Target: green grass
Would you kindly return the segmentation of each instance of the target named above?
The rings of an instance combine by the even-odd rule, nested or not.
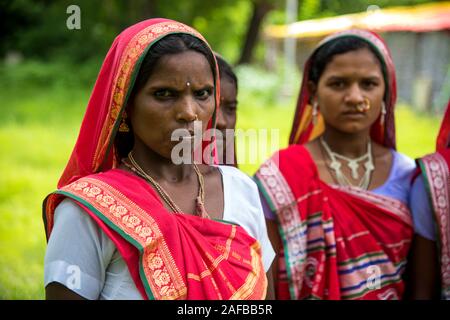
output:
[[[41,214],[41,202],[47,194],[55,189],[57,181],[65,165],[74,144],[91,89],[85,89],[78,86],[65,86],[56,84],[47,85],[37,84],[23,86],[9,85],[0,92],[0,100],[3,104],[0,125],[0,143],[2,151],[0,157],[0,299],[44,299],[43,278],[43,262],[46,244]],[[412,157],[416,157],[433,151],[439,119],[417,114],[405,106],[398,108],[397,123],[398,150]],[[276,106],[272,107],[265,106],[252,100],[250,95],[241,94],[238,115],[238,128],[246,129],[253,128],[280,129],[279,143],[280,147],[286,147],[294,109],[294,99],[286,103],[287,107]],[[241,166],[242,170],[249,174],[253,174],[262,160],[256,163]]]
[[[44,297],[43,284],[43,264],[45,245],[44,227],[41,217],[41,204],[45,196],[55,189],[57,181],[74,145],[88,93],[84,90],[72,91],[55,88],[48,88],[44,91],[37,88],[11,88],[0,93],[0,101],[8,101],[8,111],[3,114],[0,126],[0,144],[2,148],[0,159],[0,225],[0,299],[40,299]]]

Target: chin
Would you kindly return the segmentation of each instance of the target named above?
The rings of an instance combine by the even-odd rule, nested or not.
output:
[[[338,127],[337,129],[342,132],[349,134],[355,134],[366,131],[369,129],[371,129],[364,125],[363,125],[360,123],[354,123],[350,124],[346,124],[348,125]]]

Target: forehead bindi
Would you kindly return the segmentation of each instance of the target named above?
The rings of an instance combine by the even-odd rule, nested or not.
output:
[[[159,59],[148,81],[153,85],[168,85],[176,87],[185,87],[188,82],[192,86],[203,86],[207,85],[212,86],[214,82],[213,75],[209,62],[203,54],[191,50],[180,53],[165,55]]]

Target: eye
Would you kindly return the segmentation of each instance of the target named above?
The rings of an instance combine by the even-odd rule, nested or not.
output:
[[[231,115],[235,114],[236,113],[236,109],[237,105],[236,103],[229,103],[220,106],[225,113]]]
[[[201,100],[205,100],[209,98],[212,94],[212,88],[206,88],[208,89],[204,89],[195,91],[195,97]]]
[[[159,89],[154,92],[154,96],[159,99],[165,99],[170,98],[175,96],[175,92],[173,90],[167,89]]]
[[[374,80],[364,80],[362,83],[362,87],[369,90],[374,88],[378,86],[378,82]]]
[[[341,80],[334,80],[329,83],[329,86],[334,89],[343,89],[345,86],[345,81]]]

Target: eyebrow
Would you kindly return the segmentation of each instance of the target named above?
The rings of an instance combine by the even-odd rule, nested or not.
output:
[[[342,80],[350,78],[349,76],[341,76],[331,75],[325,80],[329,81],[338,80]],[[377,75],[370,75],[366,77],[364,77],[361,79],[368,80],[380,80],[383,78]]]
[[[165,89],[175,91],[182,91],[185,89],[186,85],[185,84],[182,88],[181,86],[179,87],[172,84],[165,84],[161,83],[161,84],[156,83],[146,88],[151,91],[156,90]],[[199,90],[209,89],[212,90],[214,89],[214,86],[210,84],[204,84],[203,86],[197,87],[196,91]],[[195,86],[195,85],[191,83],[191,86]]]

